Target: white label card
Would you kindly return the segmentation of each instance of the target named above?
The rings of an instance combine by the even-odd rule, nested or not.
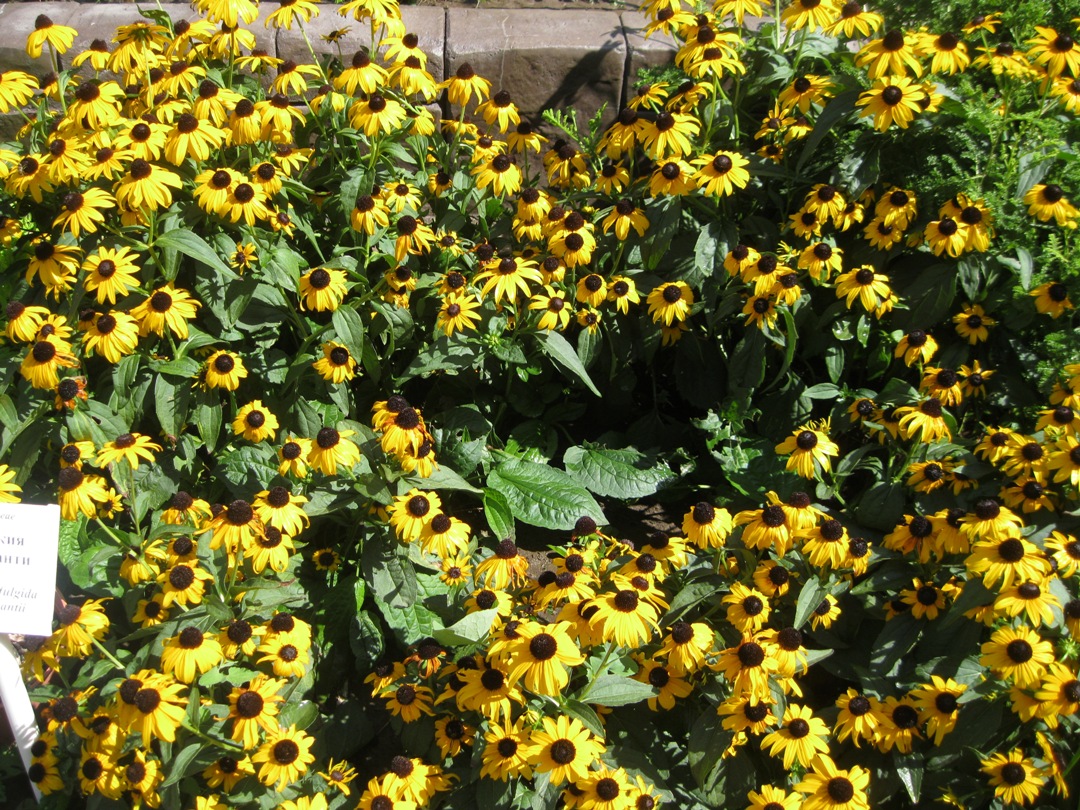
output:
[[[52,631],[60,523],[60,507],[56,505],[4,504],[0,505],[0,633],[49,636]]]

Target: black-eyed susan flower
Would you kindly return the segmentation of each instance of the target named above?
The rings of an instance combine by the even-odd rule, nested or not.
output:
[[[1053,27],[1035,25],[1036,36],[1026,41],[1029,46],[1028,56],[1034,65],[1043,65],[1049,78],[1055,78],[1067,72],[1075,77],[1080,73],[1080,47],[1070,35],[1057,32]]]
[[[311,270],[300,278],[299,291],[301,298],[301,308],[319,312],[336,310],[346,295],[345,273],[340,269],[319,267]]]
[[[551,625],[541,625],[536,623],[524,624],[518,628],[519,638],[509,647],[509,678],[512,683],[523,681],[526,688],[537,694],[554,696],[559,694],[569,681],[568,666],[576,666],[584,661],[584,657],[568,633],[570,622],[559,622]]]
[[[255,775],[255,771],[250,759],[246,754],[239,758],[228,755],[223,755],[214,761],[202,771],[202,775],[210,788],[223,787],[226,792],[231,792],[237,783],[246,777]],[[220,810],[220,805],[213,808],[206,808],[206,810]]]
[[[86,474],[74,467],[67,467],[60,470],[57,477],[62,518],[66,520],[75,520],[80,513],[92,518],[96,516],[98,505],[106,502],[109,498],[104,479],[99,476]]]
[[[29,102],[38,86],[38,81],[32,76],[20,70],[6,70],[0,72],[0,111],[5,113],[24,106]]]
[[[785,768],[789,770],[796,761],[804,768],[808,768],[815,757],[820,753],[828,754],[828,745],[829,729],[821,719],[814,716],[809,707],[790,704],[785,711],[779,728],[762,738],[762,746],[768,749],[768,753],[774,756],[782,755]]]
[[[1041,638],[1034,630],[1022,626],[1017,628],[1003,627],[992,633],[991,640],[981,645],[980,663],[984,666],[990,668],[997,677],[1012,681],[1022,688],[1034,688],[1040,683],[1044,672],[1055,659],[1052,643]]]
[[[161,664],[163,672],[173,675],[183,683],[191,684],[198,675],[207,672],[223,660],[223,655],[220,644],[214,636],[206,635],[195,626],[189,625],[165,641],[161,655]]]
[[[535,730],[531,736],[533,767],[536,774],[548,773],[552,784],[559,785],[569,782],[576,783],[585,778],[589,771],[590,764],[596,761],[604,751],[604,743],[581,724],[580,720],[561,715],[555,719],[546,716],[541,719],[541,727]]]
[[[1061,604],[1050,590],[1048,580],[1036,581],[1016,581],[1010,586],[1002,589],[994,601],[994,610],[1011,617],[1023,616],[1030,625],[1037,628],[1041,623],[1049,626],[1054,623],[1054,608],[1060,610]]]
[[[809,423],[798,428],[786,440],[775,447],[775,452],[779,455],[789,455],[785,468],[796,473],[805,478],[815,478],[818,466],[823,472],[831,472],[831,459],[839,456],[839,448],[828,436],[829,425],[826,421],[821,423]]]
[[[412,542],[419,539],[425,525],[441,512],[442,505],[439,496],[433,492],[423,492],[413,487],[405,494],[396,496],[395,501],[387,509],[390,525],[404,542]],[[514,551],[516,556],[516,545]]]
[[[1002,798],[1006,803],[1013,804],[1026,805],[1036,800],[1047,779],[1045,771],[1037,767],[1031,759],[1026,757],[1021,749],[1013,749],[1006,754],[996,753],[981,761],[981,769],[989,778],[989,784],[994,790],[994,796]]]
[[[899,429],[902,436],[908,439],[914,439],[927,444],[935,442],[943,438],[947,439],[951,437],[951,431],[943,416],[944,412],[942,401],[935,397],[929,397],[918,405],[914,406],[904,406],[896,409],[896,413],[899,417]]]
[[[100,467],[124,461],[134,469],[138,468],[141,459],[153,463],[155,459],[154,452],[161,452],[161,446],[151,441],[149,437],[138,433],[125,433],[113,440],[104,444],[98,454],[96,462]]]
[[[760,791],[750,790],[747,795],[749,802],[745,810],[796,810],[801,807],[802,799],[798,793],[789,793],[782,788],[771,785],[762,785]]]
[[[857,764],[846,770],[839,769],[827,754],[820,754],[812,761],[809,772],[794,788],[805,796],[801,806],[805,810],[869,810],[867,791],[869,787],[870,772]]]
[[[339,466],[347,472],[362,460],[359,447],[349,437],[355,435],[355,431],[325,427],[320,429],[310,447],[305,461],[311,468],[328,475],[337,475]]]
[[[641,209],[637,208],[630,199],[624,198],[617,201],[611,211],[603,221],[602,226],[603,232],[607,233],[613,228],[617,238],[621,241],[626,240],[632,228],[642,238],[650,224]]]
[[[218,350],[209,356],[204,364],[202,377],[203,385],[209,390],[220,388],[229,391],[234,391],[238,389],[240,381],[248,376],[248,372],[240,356],[227,350]]]
[[[494,302],[498,305],[504,298],[513,303],[521,296],[528,297],[531,292],[530,284],[540,285],[544,282],[536,262],[528,259],[507,257],[498,260],[493,267],[482,271],[475,276],[474,282],[481,286],[481,296],[486,298],[494,292]]]
[[[295,782],[307,772],[308,768],[316,757],[309,751],[315,739],[293,725],[267,734],[267,739],[251,758],[251,763],[259,765],[258,778],[267,786],[276,785],[279,789]]]
[[[501,718],[510,719],[513,707],[522,705],[524,701],[520,688],[515,684],[510,682],[507,671],[490,660],[480,669],[459,669],[456,675],[461,684],[454,697],[460,710],[477,712],[493,721],[497,721]]]
[[[676,322],[684,321],[689,316],[690,308],[694,302],[694,295],[689,285],[682,281],[676,281],[659,285],[650,292],[646,300],[649,308],[649,314],[654,321],[670,327]]]
[[[1060,185],[1053,183],[1038,183],[1026,192],[1023,198],[1024,204],[1028,206],[1028,213],[1041,221],[1046,222],[1052,219],[1060,226],[1075,229],[1080,212],[1069,201]]]
[[[924,230],[924,236],[933,253],[938,256],[947,253],[950,257],[957,258],[963,254],[967,248],[967,230],[960,225],[956,220],[949,216],[943,216],[938,220],[929,222]]]
[[[279,677],[303,677],[310,662],[310,654],[308,649],[296,638],[288,634],[275,634],[266,636],[255,652],[263,654],[258,659],[258,664],[269,663],[274,674]]]
[[[967,307],[952,317],[957,333],[971,345],[986,341],[989,336],[989,328],[996,325],[996,319],[988,316],[981,305],[975,304]]]
[[[649,641],[657,627],[658,613],[657,609],[632,589],[626,588],[613,593],[602,594],[594,599],[591,604],[597,609],[590,619],[590,624],[598,629],[605,641],[613,641],[621,647],[637,650]]]
[[[523,724],[524,717],[512,722],[508,720],[504,725],[492,720],[483,736],[486,745],[482,753],[480,776],[499,781],[505,781],[515,777],[532,778],[532,769],[530,763],[532,751],[528,734]]]
[[[4,332],[9,339],[26,343],[33,342],[46,318],[50,315],[50,311],[45,307],[34,305],[27,305],[17,301],[9,301],[4,310],[9,320]]]
[[[656,169],[650,177],[649,192],[652,197],[671,196],[679,196],[688,194],[697,187],[693,179],[694,171],[691,165],[680,159],[671,159],[657,165]]]
[[[923,69],[917,58],[921,42],[917,34],[907,34],[897,29],[892,29],[881,38],[868,43],[856,54],[856,65],[860,67],[868,67],[868,75],[872,80],[884,77],[902,77],[911,74],[917,77],[922,74]]]
[[[873,115],[875,128],[880,131],[888,130],[893,124],[905,130],[916,115],[922,112],[920,102],[926,98],[926,93],[922,86],[906,76],[891,76],[881,79],[877,79],[871,89],[862,93],[856,101],[856,106],[864,108],[859,117],[869,117]]]
[[[684,515],[682,527],[683,534],[693,543],[703,549],[723,547],[724,542],[734,528],[731,514],[725,508],[718,508],[707,502],[703,501],[697,504]]]
[[[280,425],[275,415],[259,400],[254,400],[240,408],[232,423],[232,427],[235,434],[255,443],[267,440],[273,440]]]
[[[753,694],[761,700],[769,700],[769,675],[777,671],[776,646],[756,636],[745,635],[738,644],[721,651],[719,660],[715,666],[731,683],[736,692]]]
[[[832,0],[794,0],[784,11],[780,20],[791,30],[799,30],[805,28],[813,30],[824,27],[832,23],[839,14],[838,4]]]
[[[876,315],[891,294],[888,275],[877,273],[872,266],[864,265],[837,277],[836,296],[845,300],[846,305],[851,308],[857,299],[865,310]]]
[[[1055,564],[1055,569],[1061,578],[1070,578],[1080,571],[1080,541],[1074,535],[1055,530],[1045,540],[1046,551],[1053,557]]]
[[[356,370],[356,361],[345,346],[334,341],[328,341],[322,345],[323,357],[311,364],[322,378],[328,382],[339,384],[354,378]]]
[[[1053,318],[1059,318],[1066,310],[1073,309],[1074,305],[1069,296],[1067,286],[1060,282],[1047,282],[1032,289],[1029,294],[1035,299],[1036,309],[1042,314],[1048,314]]]
[[[146,336],[152,333],[162,337],[167,327],[179,340],[186,340],[189,335],[188,322],[194,319],[201,303],[194,299],[188,291],[176,287],[171,282],[154,290],[149,297],[132,309],[130,314],[140,321],[140,336]]]

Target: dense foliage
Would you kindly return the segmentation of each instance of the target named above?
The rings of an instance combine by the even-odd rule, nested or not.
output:
[[[73,54],[74,30],[40,16],[26,49],[53,62],[48,76],[0,71],[0,111],[21,110],[27,125],[0,153],[0,234],[7,337],[0,349],[0,498],[62,505],[62,579],[53,636],[22,641],[25,673],[42,719],[30,773],[47,807],[317,808],[804,808],[1065,806],[1079,761],[1080,361],[1075,334],[1080,171],[1072,146],[1080,104],[1077,3],[1022,2],[990,15],[971,2],[897,4],[885,14],[837,0],[800,0],[775,11],[754,0],[719,0],[710,9],[657,0],[646,7],[649,35],[675,37],[676,64],[645,79],[609,127],[550,110],[544,129],[464,63],[438,84],[391,1],[355,0],[333,9],[302,0],[283,1],[266,22],[291,29],[332,10],[371,31],[371,49],[302,65],[255,51],[252,0],[195,0],[201,18],[184,22],[153,11]],[[14,777],[3,783],[10,805],[33,802]]]

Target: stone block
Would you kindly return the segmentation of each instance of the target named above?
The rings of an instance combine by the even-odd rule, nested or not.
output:
[[[341,17],[333,5],[320,5],[321,14],[305,25],[313,49],[318,56],[336,54],[347,66],[358,50],[371,48],[370,27],[367,21],[358,22],[351,17]],[[443,80],[444,70],[445,10],[440,7],[422,6],[402,6],[401,11],[406,30],[417,35],[421,49],[429,56],[427,68],[437,82]],[[293,30],[281,30],[278,35],[278,54],[281,58],[294,60],[300,63],[311,63],[311,55],[300,30],[295,25]],[[350,30],[335,44],[328,43],[321,37],[344,27]]]
[[[492,82],[492,93],[506,89],[523,114],[533,117],[548,108],[574,108],[578,110],[578,119],[582,124],[607,101],[606,121],[614,120],[623,87],[626,56],[626,44],[618,12],[583,10],[554,10],[468,9],[450,8],[448,12],[447,39],[447,72],[450,76],[465,62],[477,73]]]

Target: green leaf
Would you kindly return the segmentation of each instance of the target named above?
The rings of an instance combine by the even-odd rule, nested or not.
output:
[[[492,608],[467,615],[462,619],[450,627],[434,632],[433,637],[440,643],[448,646],[474,644],[482,640],[490,631],[492,625],[498,613],[498,609]]]
[[[565,472],[545,465],[516,459],[510,459],[503,462],[489,473],[487,485],[504,496],[514,517],[530,525],[559,530],[572,529],[579,517],[588,516],[600,523],[606,522],[603,512],[588,491]]]
[[[711,576],[703,580],[696,580],[680,588],[671,602],[669,609],[660,622],[661,626],[667,626],[679,620],[691,608],[708,598],[719,595],[726,588],[726,582],[719,577]]]
[[[425,488],[436,490],[453,490],[470,492],[476,494],[480,494],[482,490],[474,486],[448,466],[444,465],[433,471],[429,478],[423,479]]]
[[[803,143],[803,147],[796,168],[796,173],[800,173],[813,156],[819,145],[832,128],[855,109],[855,103],[859,95],[860,90],[850,90],[838,95],[828,103],[818,118],[812,131]]]
[[[195,769],[193,765],[197,757],[204,747],[204,743],[196,742],[190,744],[180,751],[172,761],[167,770],[167,776],[159,787],[163,788],[177,782]]]
[[[189,382],[185,380],[178,383],[171,382],[167,376],[157,375],[154,382],[154,403],[155,413],[162,428],[168,435],[175,437],[181,434],[187,426],[190,407],[191,391]]]
[[[889,621],[874,642],[871,649],[870,664],[872,670],[877,676],[886,677],[892,672],[893,668],[917,643],[922,631],[922,626],[912,615],[904,614]]]
[[[650,685],[622,675],[605,674],[597,678],[582,696],[583,702],[609,707],[614,707],[634,704],[658,695],[658,690]]]
[[[794,622],[794,627],[799,628],[806,622],[828,593],[827,587],[816,578],[807,580],[800,591],[796,606],[796,610]]]
[[[766,342],[760,329],[750,329],[739,342],[732,354],[729,366],[729,379],[731,388],[753,389],[758,387],[764,379],[765,373],[766,358],[765,354]]]
[[[687,759],[694,777],[699,787],[704,787],[710,780],[710,774],[720,765],[722,755],[730,743],[735,733],[722,728],[721,720],[713,710],[701,712],[690,731],[687,750]]]
[[[829,383],[822,383],[809,387],[802,392],[802,396],[812,399],[839,399],[841,396],[841,391],[835,384]]]
[[[279,715],[279,722],[286,727],[294,725],[300,730],[307,729],[318,717],[319,713],[317,704],[309,700],[302,700],[297,702],[286,702],[283,706]]]
[[[915,807],[919,805],[925,764],[921,754],[910,754],[908,755],[895,755],[896,772]]]
[[[344,305],[335,310],[332,316],[332,322],[334,330],[338,338],[354,358],[361,358],[363,354],[363,347],[365,331],[363,321],[355,309]]]
[[[875,485],[864,494],[856,511],[856,518],[861,525],[884,532],[893,529],[902,515],[906,503],[902,485],[898,483],[886,483],[882,482]]]
[[[218,255],[208,244],[193,232],[189,230],[176,229],[162,234],[155,240],[154,245],[156,249],[170,249],[175,250],[215,270],[220,274],[230,279],[240,278]]]
[[[568,341],[559,333],[549,330],[545,330],[533,334],[543,351],[558,365],[579,379],[591,392],[600,398],[601,394],[594,384],[580,358]]]
[[[514,539],[516,535],[513,515],[506,497],[496,489],[485,488],[483,496],[483,504],[485,515],[489,528],[496,539]]]
[[[664,464],[656,464],[641,452],[633,448],[618,450],[587,443],[582,446],[568,448],[562,459],[567,471],[580,483],[598,495],[627,499],[644,497],[653,494],[666,483],[672,481],[677,476]]]
[[[208,451],[213,452],[218,443],[223,423],[222,408],[220,404],[211,402],[204,395],[194,408],[193,417],[198,432]]]
[[[570,699],[566,701],[561,707],[566,714],[572,718],[576,718],[587,728],[593,733],[602,738],[606,737],[606,731],[597,714],[590,706],[579,701]]]
[[[415,569],[408,558],[397,553],[396,549],[382,547],[378,544],[370,543],[364,546],[362,554],[362,565],[364,576],[370,587],[380,608],[406,608],[416,603],[418,592]]]

